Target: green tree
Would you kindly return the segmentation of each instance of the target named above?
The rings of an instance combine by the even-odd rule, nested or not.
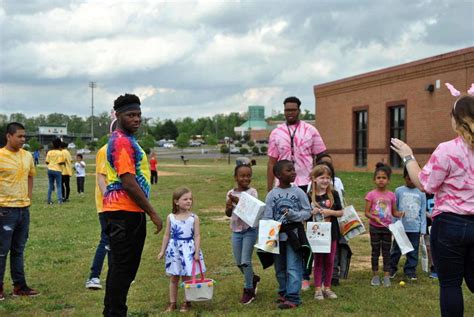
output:
[[[150,154],[152,149],[155,147],[155,138],[151,135],[146,135],[138,141],[140,145],[145,152],[145,153]]]
[[[108,135],[106,135],[102,136],[102,137],[98,139],[97,143],[97,147],[100,148],[106,144],[107,144],[109,137]]]
[[[217,145],[218,141],[216,137],[214,136],[216,135],[210,135],[206,136],[205,140],[207,144],[212,145]]]
[[[185,148],[189,146],[189,140],[190,138],[188,134],[186,133],[180,133],[176,140],[176,146],[181,149],[183,150]]]
[[[88,149],[91,151],[95,151],[95,150],[97,147],[97,141],[90,141],[87,145]]]
[[[255,145],[255,146],[252,147],[252,152],[256,155],[258,155],[260,152],[259,147]]]
[[[75,146],[76,144],[76,149],[81,149],[85,147],[85,142],[80,138],[76,138],[74,142]]]
[[[227,145],[223,144],[222,144],[220,148],[220,152],[223,154],[225,154],[229,153],[229,147]]]
[[[34,151],[39,150],[41,146],[37,138],[35,137],[31,137],[28,142],[29,148],[30,151]]]
[[[255,146],[255,142],[251,140],[247,142],[247,145],[250,147],[254,147]]]
[[[172,120],[166,120],[162,126],[159,132],[160,138],[173,139],[175,140],[177,138],[178,134],[178,130],[175,124]]]
[[[242,147],[241,149],[240,147],[240,154],[243,154],[244,155],[249,153],[249,150],[246,148]]]
[[[266,154],[268,150],[267,146],[261,146],[260,149],[261,153]]]

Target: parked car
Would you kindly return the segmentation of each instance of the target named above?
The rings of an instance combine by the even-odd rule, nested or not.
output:
[[[191,141],[189,144],[190,147],[200,147],[201,145],[201,143],[197,141]]]
[[[230,153],[233,154],[240,154],[240,150],[241,149],[234,147],[230,149]]]
[[[167,148],[174,148],[174,145],[171,143],[166,143],[162,145],[164,146],[162,147]]]
[[[92,152],[88,149],[85,148],[81,149],[77,150],[77,152],[75,153],[80,154],[88,154]]]

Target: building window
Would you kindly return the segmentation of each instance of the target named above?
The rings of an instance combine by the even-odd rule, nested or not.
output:
[[[401,140],[405,141],[406,137],[405,128],[405,105],[397,105],[389,108],[390,113],[389,114],[390,138],[397,138]],[[398,154],[394,151],[390,149],[390,163],[392,167],[398,168],[402,167],[402,162]]]
[[[367,166],[367,114],[368,116],[367,109],[363,111],[356,111],[355,114],[355,166],[362,167]]]

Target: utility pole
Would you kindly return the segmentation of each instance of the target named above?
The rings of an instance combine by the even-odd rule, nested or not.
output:
[[[96,82],[92,81],[90,83],[89,81],[89,86],[91,89],[91,141],[95,140],[94,139],[94,88],[98,87],[97,86]]]

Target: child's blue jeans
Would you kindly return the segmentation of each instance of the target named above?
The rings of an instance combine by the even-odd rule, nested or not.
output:
[[[298,252],[292,248],[291,244],[284,241],[280,241],[280,254],[274,254],[274,260],[275,270],[277,281],[279,285],[278,293],[288,301],[297,305],[301,304],[300,292],[301,288],[303,270],[302,269],[302,256],[301,252]]]
[[[232,232],[232,245],[233,253],[235,260],[236,264],[241,271],[244,275],[245,280],[245,284],[244,288],[248,289],[253,288],[253,278],[254,274],[252,266],[252,259],[253,249],[256,242],[258,233],[257,228],[250,227],[246,230],[241,232]]]
[[[413,246],[414,250],[406,254],[406,261],[404,265],[404,272],[406,276],[416,275],[416,270],[418,263],[418,256],[420,237],[420,232],[406,232],[408,238]],[[391,274],[395,273],[398,269],[398,265],[401,255],[401,251],[395,239],[393,241],[392,248],[390,253],[391,261]]]

